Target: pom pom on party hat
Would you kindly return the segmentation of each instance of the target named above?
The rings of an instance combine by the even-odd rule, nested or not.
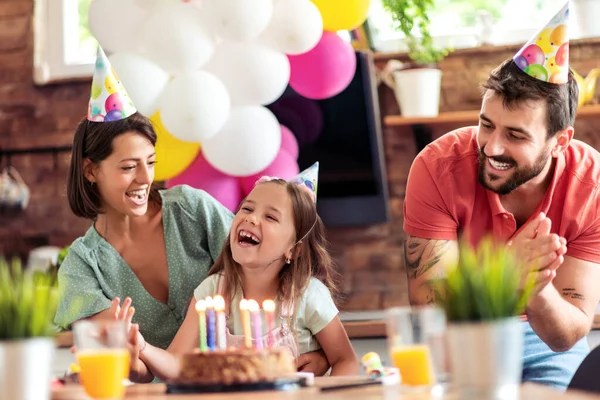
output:
[[[569,3],[567,2],[545,27],[541,30],[514,55],[513,59],[515,63],[519,68],[530,76],[539,80],[556,84],[562,84],[568,82],[569,60],[569,37],[568,33],[569,17]]]
[[[303,186],[310,193],[313,200],[316,204],[317,197],[318,181],[319,166],[319,162],[313,163],[313,165],[301,172],[295,177],[289,180],[291,182]]]
[[[98,50],[91,90],[87,119],[94,122],[108,122],[120,120],[128,117],[135,113],[136,109],[131,100],[124,87],[118,78],[102,48],[100,46]]]

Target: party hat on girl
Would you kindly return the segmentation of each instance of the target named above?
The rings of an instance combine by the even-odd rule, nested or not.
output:
[[[562,84],[568,82],[569,60],[569,37],[568,33],[569,15],[569,3],[567,2],[555,16],[541,30],[514,55],[513,59],[515,63],[520,69],[533,78],[543,81],[556,84]]]
[[[136,109],[131,100],[124,87],[118,78],[102,48],[98,46],[98,50],[91,90],[87,119],[96,122],[108,122],[120,120],[128,117],[135,113]]]
[[[319,166],[319,162],[315,162],[313,165],[301,172],[295,177],[288,181],[306,188],[309,193],[310,193],[313,200],[316,204],[317,197],[318,179]]]

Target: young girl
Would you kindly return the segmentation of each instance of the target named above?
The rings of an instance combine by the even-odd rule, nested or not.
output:
[[[221,253],[209,273],[209,277],[198,286],[182,326],[167,351],[155,348],[144,341],[134,324],[130,338],[132,349],[131,380],[146,381],[153,375],[165,380],[175,379],[180,371],[176,355],[192,351],[198,344],[198,317],[195,307],[195,300],[220,294],[225,298],[227,307],[228,345],[243,345],[239,303],[242,298],[255,299],[260,305],[266,299],[275,299],[277,307],[276,327],[273,332],[263,331],[263,341],[273,340],[280,345],[287,346],[295,356],[319,349],[323,350],[331,367],[331,375],[355,375],[359,373],[358,361],[341,322],[330,292],[335,292],[333,263],[327,251],[323,224],[316,211],[314,181],[299,179],[289,182],[275,178],[262,178],[241,205],[233,220],[231,230]],[[113,304],[116,316],[130,321],[133,313],[128,299],[120,310],[117,299]]]

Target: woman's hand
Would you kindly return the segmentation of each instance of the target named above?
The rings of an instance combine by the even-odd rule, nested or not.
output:
[[[139,325],[131,322],[136,309],[133,307],[131,298],[127,297],[121,306],[120,299],[116,298],[112,301],[110,310],[115,320],[126,322],[127,332],[127,348],[130,354],[130,373],[137,377],[140,373],[140,363],[144,363],[140,359],[140,353],[146,348],[146,342],[139,330]]]
[[[297,370],[300,372],[311,372],[315,374],[315,376],[321,376],[325,375],[330,368],[328,360],[323,350],[319,350],[300,355],[296,362]]]

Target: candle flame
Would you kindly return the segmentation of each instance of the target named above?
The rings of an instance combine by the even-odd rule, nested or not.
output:
[[[213,308],[214,306],[214,302],[212,297],[210,296],[209,296],[205,298],[206,308]]]
[[[250,312],[258,312],[260,309],[258,304],[255,300],[251,299],[253,300],[248,300],[248,308]]]
[[[273,300],[267,299],[268,300],[264,300],[263,305],[262,303],[263,309],[267,312],[274,312],[275,310],[275,303]]]
[[[219,295],[216,295],[213,300],[215,310],[218,311],[224,311],[225,307],[225,301],[223,297]]]
[[[244,299],[243,298],[240,302],[240,307],[239,305],[240,310],[247,310],[248,308],[248,300]]]
[[[206,304],[205,300],[198,300],[196,303],[195,307],[198,312],[202,311],[206,311]]]

